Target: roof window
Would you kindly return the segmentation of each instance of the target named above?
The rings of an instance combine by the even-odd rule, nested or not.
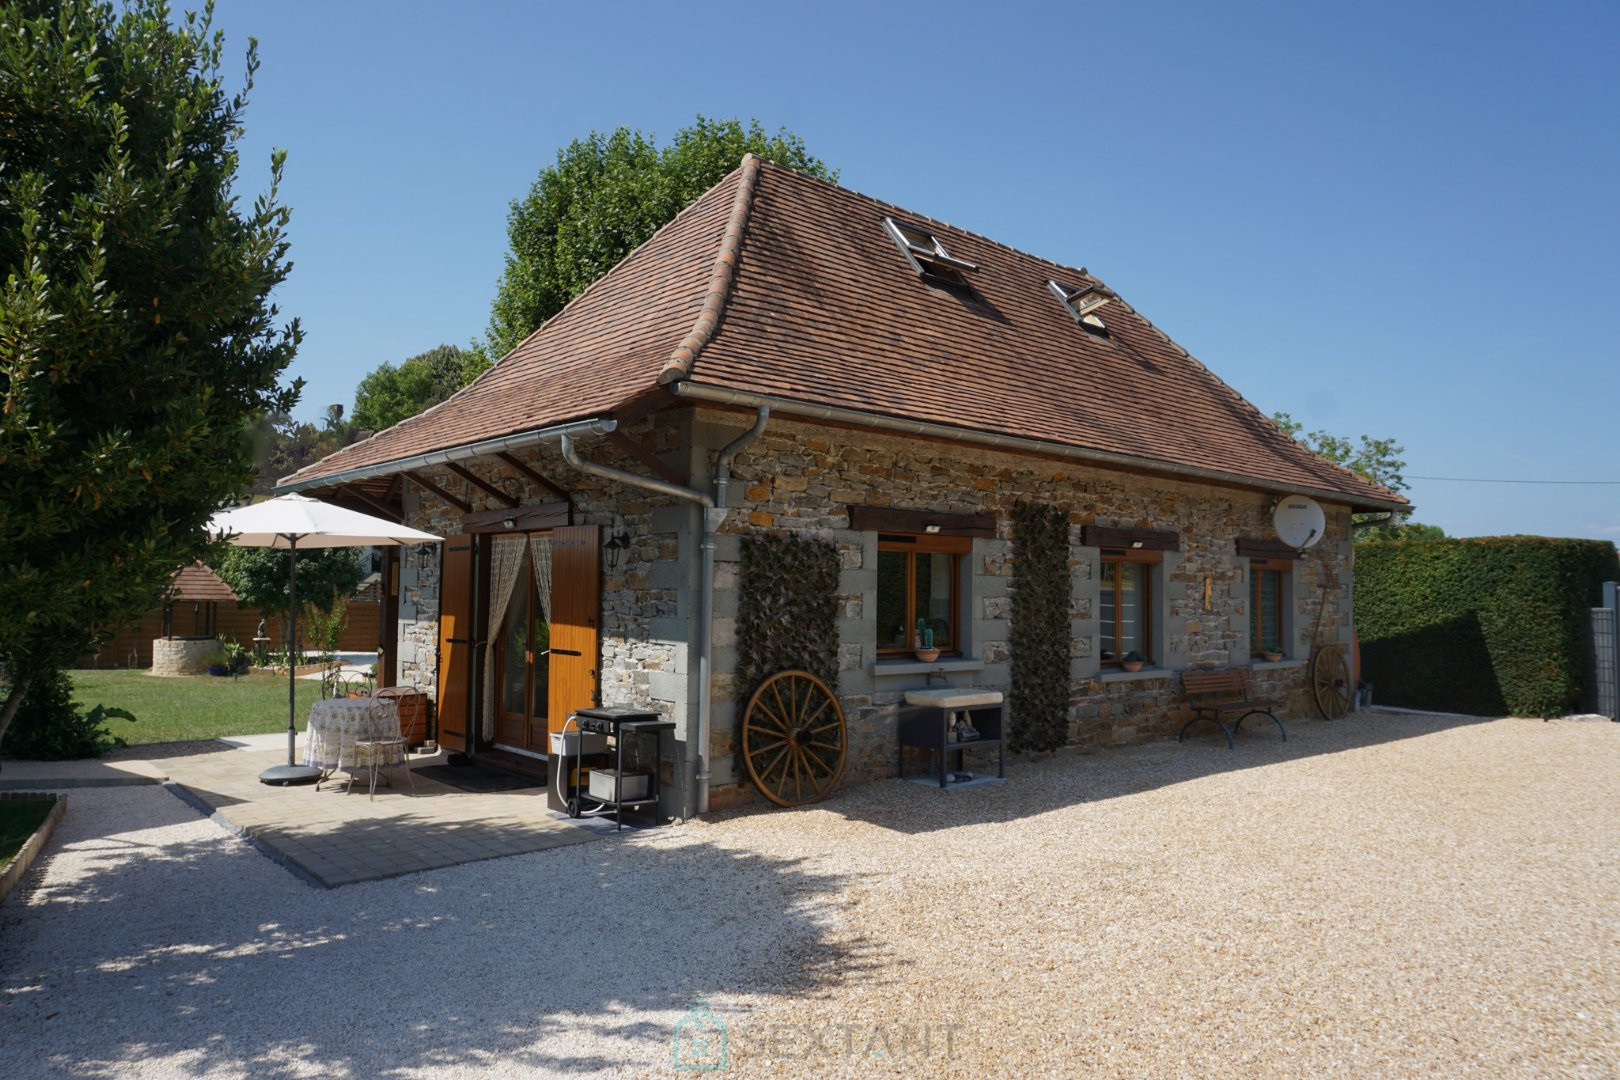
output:
[[[1076,322],[1093,329],[1106,329],[1101,319],[1092,313],[1115,298],[1115,294],[1098,284],[1090,282],[1080,287],[1048,279],[1047,287],[1064,305]]]
[[[925,279],[937,283],[964,286],[968,284],[964,271],[978,271],[977,265],[950,255],[936,236],[922,227],[887,216],[883,221],[883,225],[916,272]]]

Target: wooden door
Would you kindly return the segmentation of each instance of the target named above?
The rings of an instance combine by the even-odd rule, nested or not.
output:
[[[559,731],[572,711],[598,704],[598,665],[600,605],[600,527],[595,525],[556,527],[552,532],[551,626],[547,722],[550,731]]]
[[[471,718],[471,681],[474,663],[473,592],[473,537],[455,534],[443,541],[440,589],[439,640],[437,697],[438,743],[449,751],[467,752]]]

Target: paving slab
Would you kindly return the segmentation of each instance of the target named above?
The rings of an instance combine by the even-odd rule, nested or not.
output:
[[[379,785],[374,799],[363,776],[350,788],[346,773],[319,785],[273,786],[258,782],[260,771],[285,760],[284,734],[279,748],[264,748],[263,737],[228,740],[232,751],[220,754],[211,747],[195,755],[171,757],[160,763],[170,790],[312,884],[329,888],[591,841],[611,831],[611,821],[570,819],[548,809],[546,788],[540,784],[498,793],[469,793],[418,775],[408,786],[395,769],[383,775],[395,786]],[[413,756],[412,767],[444,762],[442,754]]]

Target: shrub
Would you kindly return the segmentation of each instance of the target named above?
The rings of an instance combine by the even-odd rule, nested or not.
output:
[[[743,707],[765,678],[785,670],[804,669],[821,679],[836,695],[838,684],[838,632],[840,561],[836,545],[823,539],[783,533],[764,533],[745,536],[741,541],[735,694],[739,708],[733,758],[735,778],[740,785],[749,780],[742,758],[741,724]]]
[[[1061,508],[1027,502],[1015,508],[1013,526],[1010,650],[1012,655],[1009,748],[1014,752],[1054,750],[1067,742],[1072,630],[1070,606],[1069,555],[1069,517]]]
[[[1614,546],[1607,542],[1529,537],[1383,541],[1357,547],[1354,607],[1363,660],[1363,677],[1374,684],[1379,702],[1481,715],[1557,715],[1579,705],[1585,691],[1588,609],[1600,601],[1601,583],[1620,574]]]
[[[134,721],[135,717],[126,710],[99,705],[83,714],[72,699],[72,683],[66,672],[56,672],[33,682],[6,733],[3,748],[11,758],[35,760],[64,760],[97,757],[108,750],[126,746],[125,740],[112,734],[107,727],[107,721],[114,719]]]

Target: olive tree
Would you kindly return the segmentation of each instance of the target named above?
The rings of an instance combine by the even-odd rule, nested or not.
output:
[[[100,633],[158,604],[174,569],[206,553],[205,522],[222,504],[244,493],[254,473],[250,430],[257,415],[293,406],[299,386],[277,387],[301,339],[297,320],[282,324],[268,296],[287,274],[287,210],[276,200],[284,154],[272,154],[267,192],[245,206],[235,188],[244,111],[258,57],[250,42],[242,91],[229,92],[221,75],[224,36],[211,28],[211,9],[175,19],[161,0],[131,0],[120,9],[90,0],[0,0],[0,538],[0,655],[10,679],[0,716],[0,739],[29,687],[93,648]]]

